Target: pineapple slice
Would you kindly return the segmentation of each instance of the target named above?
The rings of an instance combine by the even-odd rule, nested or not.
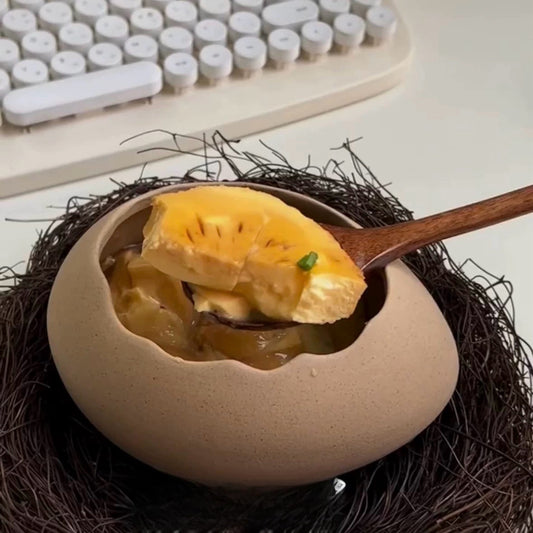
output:
[[[143,257],[156,268],[177,279],[210,289],[229,291],[245,297],[252,308],[273,319],[319,324],[330,323],[351,315],[366,286],[362,273],[331,235],[318,224],[274,196],[242,187],[214,186],[202,186],[182,192],[163,194],[154,199],[152,213],[144,229]],[[311,252],[317,253],[316,263],[308,270],[301,268],[299,261]],[[203,304],[206,309],[210,306],[204,298]]]
[[[298,211],[283,204],[284,209],[273,213],[271,218],[263,227],[241,273],[240,283],[235,290],[245,295],[257,309],[269,317],[282,320],[288,319],[303,323],[323,323],[332,322],[351,315],[366,286],[361,272],[342,249],[332,235],[313,221],[305,217]],[[299,261],[313,250],[318,256],[317,261],[308,272],[298,266]]]
[[[177,193],[163,194],[154,199],[152,213],[143,230],[144,238],[142,256],[159,270],[177,279],[216,289],[231,291],[236,285],[246,257],[265,221],[264,213],[250,205],[246,197],[229,187],[200,187]]]

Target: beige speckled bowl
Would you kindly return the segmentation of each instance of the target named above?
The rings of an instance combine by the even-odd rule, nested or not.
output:
[[[408,442],[432,422],[448,402],[455,387],[458,371],[457,351],[450,330],[429,293],[400,261],[385,268],[387,291],[384,305],[351,346],[331,355],[302,354],[283,367],[269,371],[257,370],[236,361],[190,362],[171,357],[150,341],[132,334],[121,325],[114,313],[106,280],[98,263],[101,256],[140,240],[152,192],[123,205],[97,223],[79,240],[62,265],[52,290],[48,311],[48,333],[54,360],[68,392],[89,420],[108,438],[131,455],[167,473],[210,485],[269,487],[298,485],[322,480],[372,462]],[[348,218],[317,202],[293,193],[260,186],[253,187],[276,195],[320,222],[354,225]],[[171,187],[177,191],[188,186]]]

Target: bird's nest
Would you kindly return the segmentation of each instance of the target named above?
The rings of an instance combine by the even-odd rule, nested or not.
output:
[[[8,533],[138,532],[211,531],[243,532],[274,531],[337,533],[346,532],[376,533],[527,532],[533,529],[533,417],[530,348],[516,333],[512,318],[511,284],[478,268],[475,276],[468,277],[440,243],[408,256],[405,261],[430,291],[449,323],[459,350],[461,368],[457,390],[441,416],[407,446],[368,466],[338,477],[347,484],[331,481],[278,493],[239,497],[199,487],[156,471],[127,456],[97,432],[77,409],[61,384],[51,358],[46,333],[46,306],[56,272],[72,246],[93,223],[119,205],[143,193],[168,185],[194,180],[218,180],[222,175],[245,182],[272,185],[306,194],[342,212],[364,226],[386,225],[411,219],[411,213],[381,184],[347,144],[343,145],[350,169],[332,159],[325,167],[294,168],[283,156],[271,150],[269,159],[237,150],[237,144],[217,135],[208,141],[200,164],[182,177],[140,179],[132,184],[120,184],[108,195],[71,199],[64,211],[39,237],[31,253],[25,274],[18,274],[6,267],[0,271],[5,290],[0,293],[0,531]],[[180,152],[178,136],[172,136]]]

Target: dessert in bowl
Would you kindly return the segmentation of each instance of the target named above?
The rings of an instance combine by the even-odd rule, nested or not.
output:
[[[56,366],[69,393],[87,418],[109,439],[136,458],[164,472],[208,485],[231,487],[269,487],[292,486],[318,481],[370,463],[405,444],[431,423],[447,403],[455,387],[458,369],[457,349],[445,320],[429,293],[405,265],[398,261],[366,280],[354,270],[324,269],[324,264],[338,251],[313,233],[311,221],[347,226],[356,224],[329,207],[298,194],[262,186],[245,186],[277,202],[293,206],[311,225],[299,234],[291,231],[291,221],[270,226],[284,240],[297,245],[293,255],[284,250],[250,253],[250,247],[242,249],[240,264],[228,242],[210,253],[215,258],[228,251],[238,268],[225,272],[226,259],[215,264],[183,255],[187,221],[201,213],[194,238],[209,235],[210,214],[226,213],[238,236],[251,226],[249,217],[239,233],[245,203],[239,183],[210,186],[226,190],[234,202],[210,206],[200,201],[189,213],[181,203],[181,217],[174,217],[183,234],[174,242],[175,257],[169,257],[170,244],[154,245],[163,227],[154,232],[158,204],[165,198],[184,198],[183,193],[200,185],[181,185],[152,192],[124,204],[95,224],[75,245],[63,263],[51,293],[48,314],[49,339]],[[234,314],[241,319],[294,320],[302,324],[281,329],[239,330],[205,317],[205,311]],[[313,291],[306,300],[303,296],[309,279],[332,273],[346,281],[340,291],[330,278],[327,294]],[[258,221],[248,242],[257,245],[266,225]],[[293,277],[269,266],[284,260]],[[269,284],[272,279],[285,285],[276,293]],[[193,302],[183,293],[183,281],[191,288]],[[243,283],[242,270],[246,267],[251,273]],[[261,213],[260,204],[244,212]],[[206,266],[198,279],[199,264]]]

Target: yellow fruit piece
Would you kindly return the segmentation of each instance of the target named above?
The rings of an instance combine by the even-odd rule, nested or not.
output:
[[[133,250],[128,250],[117,255],[109,277],[109,281],[114,307],[121,323],[134,334],[151,339],[168,352],[174,355],[180,354],[188,350],[187,337],[187,329],[192,320],[193,309],[191,304],[186,298],[181,287],[181,282],[173,280],[160,272],[143,259]]]
[[[144,229],[143,257],[158,269],[175,278],[207,288],[228,291],[244,296],[252,308],[273,319],[320,324],[333,322],[351,315],[366,286],[362,273],[331,235],[318,224],[272,195],[242,187],[224,186],[200,186],[187,191],[160,195],[154,199],[152,214]],[[313,250],[318,256],[316,263],[308,272],[298,266],[298,261]]]
[[[248,320],[252,314],[253,309],[250,303],[244,296],[231,292],[218,290],[191,284],[195,309],[200,312],[209,312],[214,313],[238,320]]]
[[[165,309],[175,314],[184,322],[189,323],[192,319],[192,305],[185,295],[180,281],[173,279],[159,271],[139,255],[136,253],[128,257],[127,268],[131,281],[133,287],[137,287],[147,296],[158,302]]]
[[[265,221],[263,211],[257,211],[247,203],[246,198],[239,198],[240,191],[234,191],[228,187],[221,187],[219,191],[215,191],[218,187],[200,187],[177,193],[164,194],[154,198],[152,214],[144,228],[144,238],[142,256],[159,270],[177,279],[221,290],[232,290],[236,283],[247,255]]]

